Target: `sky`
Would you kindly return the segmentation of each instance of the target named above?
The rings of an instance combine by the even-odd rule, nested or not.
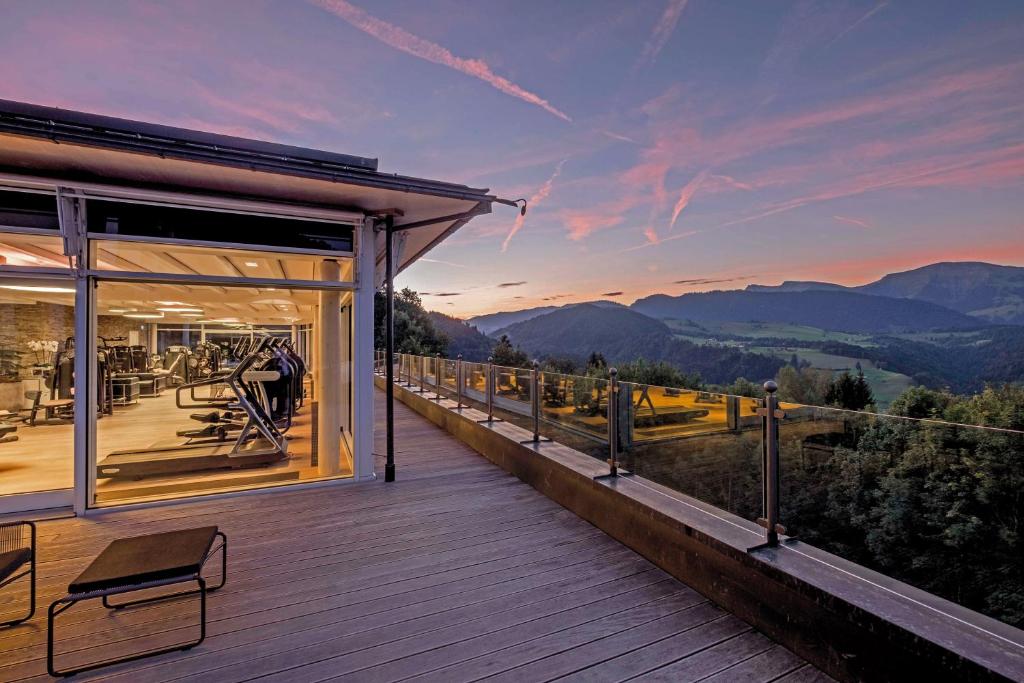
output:
[[[675,294],[808,279],[854,284],[942,260],[978,260],[1024,266],[1024,2],[911,0],[667,0],[554,2],[465,0],[258,0],[202,2],[0,0],[0,97],[378,158],[381,170],[490,188],[497,196],[528,199],[527,215],[501,205],[469,224],[402,274],[397,284],[419,290],[428,308],[459,316],[605,298],[627,303],[653,293]]]

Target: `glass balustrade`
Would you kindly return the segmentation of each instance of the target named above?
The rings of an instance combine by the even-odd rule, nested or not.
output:
[[[417,379],[423,366],[428,394],[434,394],[440,372],[442,394],[453,399],[460,395],[464,406],[487,413],[489,396],[494,417],[533,432],[535,404],[541,436],[603,460],[610,456],[609,417],[614,411],[620,468],[751,521],[775,515],[779,532],[1014,625],[1024,625],[1024,553],[1019,520],[1024,518],[1020,461],[1024,456],[1024,431],[778,402],[774,417],[765,410],[774,400],[618,381],[618,398],[613,400],[610,378],[572,375],[500,366],[477,362],[410,356],[405,365]],[[778,514],[764,504],[765,486],[777,492]],[[778,486],[764,474],[765,464],[777,458]],[[770,425],[777,431],[777,450],[764,440]],[[1007,415],[1005,423],[1018,428],[1021,418]]]

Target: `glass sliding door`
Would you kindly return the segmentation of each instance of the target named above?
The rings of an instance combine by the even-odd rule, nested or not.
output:
[[[109,374],[97,379],[111,387],[111,412],[96,423],[94,504],[101,506],[352,476],[349,364],[352,345],[344,340],[331,395],[340,414],[340,438],[331,443],[322,439],[322,421],[332,413],[322,411],[313,383],[311,361],[292,337],[293,324],[316,336],[322,292],[309,289],[277,288],[273,293],[259,287],[99,281],[96,292],[97,332],[112,360]],[[350,328],[351,292],[333,292],[339,300],[338,338]],[[153,348],[135,340],[156,340]]]
[[[56,201],[52,193],[16,191],[0,188],[0,514],[50,507],[71,505],[74,482],[74,361],[75,285],[63,253],[57,222]]]

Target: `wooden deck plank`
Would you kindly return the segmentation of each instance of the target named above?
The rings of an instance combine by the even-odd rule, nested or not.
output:
[[[664,666],[669,680],[684,662],[708,676],[727,671],[754,679],[777,669],[794,681],[815,680],[819,672],[754,632],[642,558],[482,458],[405,407],[396,404],[398,482],[367,482],[306,491],[282,490],[226,499],[205,499],[168,507],[109,512],[83,519],[52,520],[40,524],[40,602],[47,605],[109,541],[123,536],[215,523],[229,533],[229,584],[209,600],[208,638],[200,648],[112,667],[75,678],[136,683],[151,681],[307,681],[331,679],[469,681],[493,675],[498,681],[567,679],[616,680]],[[100,608],[69,612],[57,639],[62,651],[81,659],[151,648],[186,638],[194,607],[183,600],[112,613]],[[45,616],[41,613],[26,626],[0,631],[0,681],[45,681]],[[11,604],[12,596],[4,592],[0,606]]]

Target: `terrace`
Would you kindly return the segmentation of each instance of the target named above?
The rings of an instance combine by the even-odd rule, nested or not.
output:
[[[1020,556],[1015,549],[1013,502],[942,482],[961,462],[979,477],[1024,451],[1024,431],[780,402],[774,395],[757,399],[618,381],[614,372],[585,377],[474,362],[398,354],[390,374],[382,354],[378,358],[378,388],[393,374],[395,397],[514,474],[831,675],[844,680],[902,680],[921,677],[939,680],[1024,680],[1024,640],[1013,596],[1019,593]],[[880,520],[863,511],[885,493],[901,513]],[[886,483],[873,473],[906,461],[912,476]]]
[[[40,603],[51,601],[102,546],[114,537],[213,523],[221,525],[231,540],[228,585],[210,600],[208,639],[195,650],[152,658],[79,676],[81,680],[131,681],[358,680],[564,680],[690,680],[809,681],[830,679],[812,666],[600,530],[492,464],[402,404],[396,406],[398,482],[367,482],[317,490],[269,493],[49,521],[40,524]],[[98,657],[95,646],[114,641],[114,654],[157,647],[188,637],[187,604],[165,603],[112,614],[92,607],[72,615],[60,643],[72,665]],[[0,632],[0,681],[49,680],[45,673],[45,616],[38,614],[29,624]],[[378,452],[382,451],[383,392],[377,392]]]

